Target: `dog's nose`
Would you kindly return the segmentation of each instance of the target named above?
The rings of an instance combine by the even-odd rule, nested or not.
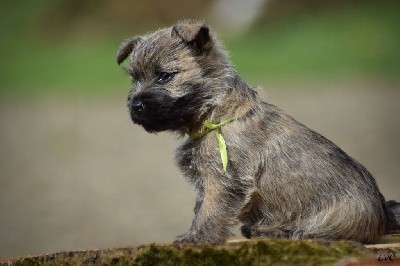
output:
[[[144,105],[143,102],[139,101],[132,101],[131,106],[131,111],[137,116],[139,116],[143,110],[144,109]]]

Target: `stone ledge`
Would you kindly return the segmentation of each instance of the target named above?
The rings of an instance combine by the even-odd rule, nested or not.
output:
[[[154,244],[129,247],[67,252],[63,252],[38,256],[13,259],[0,259],[0,265],[277,265],[332,265],[336,264],[343,265],[362,265],[359,263],[381,263],[385,258],[390,265],[400,265],[400,235],[392,235],[384,238],[382,244],[364,245],[355,242],[345,241],[303,240],[271,239],[262,238],[249,240],[242,238],[229,239],[226,244],[213,246],[209,245],[184,245],[176,247],[171,244]]]

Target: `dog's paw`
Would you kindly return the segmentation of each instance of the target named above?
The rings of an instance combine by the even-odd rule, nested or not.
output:
[[[258,237],[279,238],[289,238],[291,232],[287,230],[282,227],[278,226],[277,226],[255,225],[253,226],[242,226],[241,228],[241,232],[243,236],[249,239],[251,238]]]
[[[195,245],[204,244],[220,244],[225,242],[225,239],[212,236],[213,235],[205,235],[198,232],[196,232],[190,231],[178,237],[173,243],[175,246],[179,246],[187,244]]]

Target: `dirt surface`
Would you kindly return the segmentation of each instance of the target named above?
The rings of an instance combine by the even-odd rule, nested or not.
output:
[[[131,125],[125,105],[125,95],[118,94],[110,99],[49,97],[45,99],[0,100],[0,258],[50,253],[66,250],[74,250],[131,245],[154,242],[169,242],[189,228],[193,214],[194,194],[191,188],[183,179],[173,161],[173,153],[180,140],[171,133],[147,134],[141,127]],[[266,98],[286,111],[304,124],[326,136],[367,167],[375,176],[383,194],[389,199],[400,200],[400,118],[400,86],[396,84],[375,84],[349,84],[331,87],[286,89],[271,87],[266,94]]]

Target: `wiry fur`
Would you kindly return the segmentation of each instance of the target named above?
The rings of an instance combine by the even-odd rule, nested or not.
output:
[[[213,132],[196,139],[189,138],[177,149],[176,159],[183,174],[195,187],[198,193],[195,209],[195,217],[189,231],[178,238],[177,243],[222,242],[230,235],[229,229],[240,220],[243,224],[242,233],[247,237],[262,236],[302,238],[347,239],[365,242],[375,242],[385,233],[385,227],[393,231],[399,230],[400,205],[396,202],[386,205],[373,177],[366,169],[330,141],[301,124],[275,106],[260,100],[256,91],[239,77],[228,61],[225,53],[207,26],[199,22],[185,21],[147,35],[132,38],[122,44],[117,60],[120,64],[130,54],[130,72],[136,84],[136,89],[131,92],[128,102],[133,122],[142,125],[149,133],[167,130],[190,135],[200,131],[205,120],[217,123],[230,118],[236,119],[220,129],[226,142],[229,159],[227,173],[223,173],[217,139]],[[174,73],[173,78],[163,85],[156,82],[162,72]],[[133,106],[138,104],[142,107],[138,112]]]

